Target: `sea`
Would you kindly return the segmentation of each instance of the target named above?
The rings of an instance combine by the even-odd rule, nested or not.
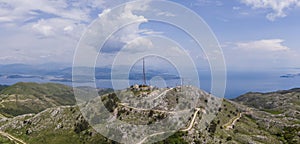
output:
[[[286,90],[294,88],[300,88],[300,75],[297,75],[300,73],[300,69],[292,69],[288,70],[283,70],[261,71],[227,71],[226,89],[224,97],[228,99],[232,99],[249,92],[271,92],[281,90]],[[0,77],[0,84],[5,85],[11,85],[20,82],[31,82],[44,83],[53,82],[49,80],[36,78],[10,78]],[[209,73],[203,72],[200,77],[200,88],[210,93],[211,89],[211,77]],[[162,87],[166,86],[171,87],[178,85],[180,85],[181,81],[177,79],[178,80],[174,80],[158,80],[158,87]],[[105,79],[96,80],[96,86],[99,88],[113,88],[110,80]],[[137,80],[130,80],[129,84],[138,84],[143,82]],[[54,82],[55,83],[59,83],[67,85],[72,86],[72,82]],[[291,77],[281,77],[288,74],[295,74],[295,76]],[[222,95],[218,97],[223,97]]]

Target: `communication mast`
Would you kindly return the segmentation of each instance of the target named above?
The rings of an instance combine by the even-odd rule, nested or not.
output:
[[[145,59],[143,57],[143,75],[144,85],[148,84],[146,83],[146,79],[145,66]]]

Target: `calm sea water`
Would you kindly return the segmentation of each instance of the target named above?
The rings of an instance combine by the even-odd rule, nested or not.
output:
[[[226,89],[225,98],[234,98],[248,92],[267,92],[280,90],[284,90],[294,88],[300,88],[300,76],[292,78],[282,78],[279,76],[291,73],[300,73],[300,70],[290,70],[288,71],[282,71],[260,72],[229,72],[227,74],[227,82]],[[0,84],[12,85],[18,82],[36,82],[41,83],[50,82],[52,81],[35,78],[8,79],[0,76]],[[210,92],[210,88],[211,83],[209,73],[201,73],[200,76],[200,88]],[[167,86],[172,87],[180,84],[180,80],[172,80],[164,81],[158,79],[156,84],[162,87]],[[112,88],[110,80],[97,80],[97,87],[104,88]],[[130,84],[141,83],[141,81],[130,81]],[[68,82],[59,82],[67,85],[72,85],[72,83]]]

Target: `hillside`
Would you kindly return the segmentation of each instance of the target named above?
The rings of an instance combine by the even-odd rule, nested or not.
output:
[[[4,88],[0,93],[0,113],[8,117],[31,113],[37,113],[42,111],[48,108],[53,107],[67,105],[72,105],[76,104],[72,88],[64,85],[48,83],[44,84],[30,83],[17,83],[17,84]]]
[[[239,103],[250,107],[255,110],[251,116],[259,125],[261,127],[268,130],[272,134],[276,135],[280,139],[287,143],[300,143],[300,89],[296,89],[286,90],[274,92],[264,93],[248,93],[237,98],[232,100]]]
[[[22,140],[27,143],[32,144],[50,143],[52,144],[73,143],[71,144],[89,143],[93,143],[102,142],[100,143],[111,142],[102,136],[94,131],[87,123],[83,118],[79,111],[76,107],[70,106],[63,106],[59,107],[51,108],[45,110],[38,114],[29,114],[7,119],[0,121],[0,130],[10,134],[14,137]],[[0,143],[5,140],[8,141],[4,138],[0,139]]]
[[[300,119],[300,88],[295,88],[295,89],[279,91],[275,92],[263,93],[248,93],[237,98],[232,100],[242,104],[264,111],[274,114],[283,115],[290,117],[294,117],[295,118]]]
[[[78,106],[85,111],[80,112],[77,106],[56,106],[35,114],[22,115],[10,118],[2,118],[0,121],[0,143],[11,143],[14,141],[21,141],[32,144],[47,143],[55,144],[64,143],[117,143],[106,138],[95,131],[89,124],[95,125],[99,120],[100,114],[103,114],[102,109],[99,105],[99,99],[103,102],[106,109],[111,112],[112,116],[104,117],[109,120],[117,119],[131,124],[148,125],[155,124],[165,118],[179,112],[178,116],[184,116],[185,121],[170,124],[169,126],[180,126],[177,132],[166,139],[155,143],[161,144],[168,143],[180,144],[183,143],[243,143],[300,143],[300,126],[299,111],[297,103],[298,96],[300,92],[296,89],[287,91],[281,91],[269,93],[249,93],[237,98],[233,100],[220,99],[194,87],[187,86],[183,87],[157,89],[136,91],[131,88],[114,92],[102,90],[103,94],[101,97],[95,97]],[[131,135],[132,141],[144,143],[155,142],[151,140],[158,137],[147,136],[148,131],[143,131],[143,133],[137,133],[137,137]],[[125,133],[130,135],[130,129],[122,129],[123,125],[119,125],[117,129],[107,129],[103,126],[99,125],[95,129],[109,130],[106,132],[122,130]],[[284,113],[273,112],[279,108],[270,104],[268,100],[272,100],[274,104],[281,103],[280,107],[287,111],[294,111],[295,114],[283,112]],[[132,99],[139,99],[144,96],[155,101],[145,101],[141,104],[133,102]],[[192,97],[185,102],[197,97],[189,104],[181,105],[180,101],[188,97]],[[191,110],[181,114],[186,108]],[[88,117],[91,119],[86,120],[82,117]],[[155,105],[156,101],[160,103]],[[215,114],[216,117],[210,117]],[[148,108],[152,106],[152,110]],[[118,137],[118,135],[113,136]]]
[[[8,87],[7,85],[0,85],[0,92],[4,89]]]

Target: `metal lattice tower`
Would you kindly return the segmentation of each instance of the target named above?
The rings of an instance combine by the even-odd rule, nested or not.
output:
[[[144,85],[148,84],[146,82],[146,78],[145,65],[145,59],[143,57],[143,75]]]

